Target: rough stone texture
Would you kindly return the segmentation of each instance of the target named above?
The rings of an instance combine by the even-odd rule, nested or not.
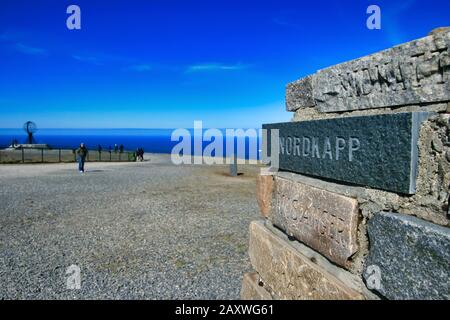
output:
[[[246,273],[243,278],[242,283],[241,293],[240,294],[241,300],[274,300],[270,293],[263,287],[262,282],[259,281],[259,277],[257,273]]]
[[[250,225],[250,235],[249,254],[252,265],[256,270],[267,285],[275,295],[281,299],[364,299],[363,295],[348,287],[341,281],[303,255],[292,247],[287,241],[277,236],[264,226],[263,222],[254,221]]]
[[[348,266],[348,260],[357,250],[357,245],[358,207],[357,200],[299,183],[277,177],[275,181],[274,208],[270,218],[273,224],[285,230],[287,234],[297,239],[318,251],[335,263],[344,266]]]
[[[436,31],[430,36],[413,41],[358,59],[321,70],[310,76],[305,82],[297,81],[292,85],[288,85],[286,99],[292,99],[286,102],[288,111],[294,111],[301,107],[302,96],[305,101],[304,107],[310,106],[310,99],[312,95],[316,108],[321,112],[339,112],[366,109],[450,101],[450,29]],[[298,88],[298,92],[293,92],[293,88]]]
[[[263,129],[279,129],[279,169],[312,175],[325,178],[407,194],[413,194],[415,190],[415,183],[418,155],[417,144],[421,122],[427,117],[428,113],[414,112],[367,116],[351,117],[301,122],[293,122],[263,125]],[[266,144],[270,154],[270,145],[271,135],[267,134],[267,140],[270,142]]]
[[[370,253],[366,262],[365,278],[380,294],[389,299],[450,299],[450,228],[437,226],[414,217],[390,213],[379,213],[370,220],[368,228],[370,243]],[[375,266],[379,268],[380,281],[378,286],[373,280],[376,275],[370,266]]]
[[[431,36],[441,33],[449,32],[450,31],[450,27],[439,27],[434,29],[427,35]]]
[[[432,104],[415,105],[398,107],[394,107],[378,109],[372,109],[352,111],[347,112],[331,113],[320,113],[316,108],[311,108],[299,110],[295,112],[293,116],[292,121],[296,122],[301,121],[318,120],[325,119],[344,118],[354,116],[364,116],[386,114],[390,114],[406,112],[420,112],[441,113],[450,112],[449,103],[430,103]]]
[[[296,111],[296,110],[315,106],[314,100],[312,96],[312,90],[311,77],[306,77],[306,78],[298,80],[288,84],[286,87],[286,109],[289,111]]]
[[[266,218],[270,215],[271,211],[271,207],[273,192],[273,184],[274,186],[273,177],[273,173],[265,173],[261,172],[261,174],[257,176],[256,186],[256,190],[257,200],[260,210],[261,215]]]

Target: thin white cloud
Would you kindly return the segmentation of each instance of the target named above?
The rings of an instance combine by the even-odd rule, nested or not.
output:
[[[125,58],[125,57],[108,54],[100,53],[94,53],[79,53],[71,55],[72,58],[78,61],[93,64],[99,66],[115,64],[123,64],[121,65],[132,63],[137,63],[134,59]]]
[[[72,58],[79,61],[89,63],[96,65],[103,65],[103,63],[99,61],[100,60],[96,57],[92,56],[76,55],[72,55]]]
[[[29,46],[22,43],[15,43],[13,46],[14,50],[25,54],[39,56],[45,55],[47,54],[47,50],[40,48]]]
[[[203,72],[214,71],[240,70],[248,67],[248,65],[240,64],[241,63],[236,64],[232,64],[212,63],[202,63],[200,64],[196,64],[188,66],[186,70],[187,73]]]
[[[147,72],[152,70],[153,69],[151,65],[147,64],[135,64],[137,65],[132,65],[127,67],[126,70],[130,71],[139,72]]]
[[[19,39],[24,37],[19,34],[21,33],[7,31],[0,34],[0,42],[2,42],[4,46],[9,48],[17,52],[24,54],[38,56],[42,56],[47,55],[48,51],[45,49],[38,47],[36,47],[26,44]]]

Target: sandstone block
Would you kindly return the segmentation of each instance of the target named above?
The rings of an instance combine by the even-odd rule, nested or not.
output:
[[[263,222],[253,221],[250,226],[250,239],[249,254],[252,265],[275,295],[281,299],[297,299],[301,300],[326,299],[348,300],[349,299],[363,299],[363,296],[358,292],[348,287],[338,279],[297,251],[285,240],[278,237],[264,226]]]
[[[242,282],[242,286],[240,296],[242,300],[273,300],[271,294],[262,286],[260,284],[258,280],[259,277],[257,273],[245,273]]]
[[[282,178],[275,177],[274,207],[271,219],[272,223],[284,230],[288,235],[292,236],[321,253],[332,261],[343,266],[348,266],[348,259],[358,250],[357,237],[358,217],[359,213],[357,200],[334,193]]]
[[[273,181],[273,174],[265,174],[261,173],[261,174],[257,176],[257,181],[256,186],[257,190],[256,195],[257,193],[257,200],[260,210],[262,216],[268,218],[271,212],[271,208],[274,182]]]

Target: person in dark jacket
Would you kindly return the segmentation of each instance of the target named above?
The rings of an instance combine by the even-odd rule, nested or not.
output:
[[[81,143],[79,148],[78,148],[76,152],[77,156],[78,164],[78,168],[80,172],[80,173],[84,173],[84,165],[88,152],[87,148],[85,147],[84,143]]]

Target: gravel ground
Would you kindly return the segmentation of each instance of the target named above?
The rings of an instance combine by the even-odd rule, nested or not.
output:
[[[150,160],[142,163],[87,163],[85,174],[77,173],[75,164],[0,165],[0,299],[238,299],[243,273],[251,269],[248,257],[248,224],[259,217],[255,194],[255,177],[258,170],[256,166],[242,166],[244,174],[237,177],[228,177],[228,166],[175,166],[169,163],[167,155],[151,155]],[[66,270],[73,263],[81,268],[81,290],[66,289]]]

